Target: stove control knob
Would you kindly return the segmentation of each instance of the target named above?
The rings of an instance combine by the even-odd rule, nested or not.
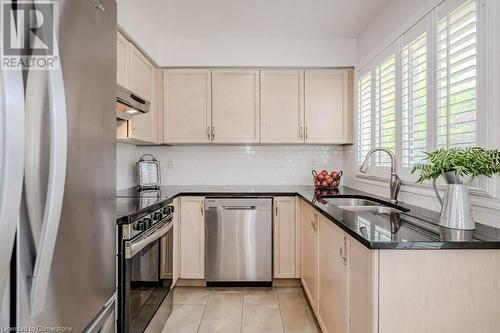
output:
[[[153,214],[152,216],[153,220],[157,221],[161,220],[163,216],[162,212],[158,211],[154,213]]]
[[[142,220],[138,222],[137,223],[135,227],[136,231],[137,230],[143,231],[147,229],[147,227],[144,221]]]
[[[163,214],[165,215],[169,215],[174,212],[174,207],[172,206],[168,206],[164,208],[163,209]]]
[[[152,219],[150,218],[144,218],[143,220],[145,227],[145,229],[147,229],[151,227],[152,223]]]

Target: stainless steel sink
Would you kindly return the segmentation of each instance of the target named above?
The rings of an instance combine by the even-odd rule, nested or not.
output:
[[[353,198],[325,198],[325,200],[332,204],[336,206],[342,206],[342,207],[346,206],[350,207],[355,206],[361,206],[365,207],[374,206],[381,206],[381,204],[377,203],[377,202],[365,199]]]
[[[387,205],[370,200],[366,199],[354,198],[324,198],[328,203],[345,210],[356,212],[368,212],[385,214],[396,213],[401,213],[405,211],[400,209],[391,207]]]

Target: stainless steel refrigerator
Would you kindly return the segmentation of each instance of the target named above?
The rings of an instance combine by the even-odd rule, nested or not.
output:
[[[0,124],[0,229],[0,325],[37,329],[54,328],[60,331],[84,332],[115,332],[116,261],[115,197],[116,193],[115,98],[116,91],[116,2],[112,0],[56,0],[53,53],[57,63],[52,70],[2,70],[0,84],[1,111]],[[43,1],[34,1],[35,8]]]

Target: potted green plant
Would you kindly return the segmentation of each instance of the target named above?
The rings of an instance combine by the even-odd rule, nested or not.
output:
[[[475,177],[484,176],[490,177],[500,173],[500,150],[488,150],[478,147],[470,147],[466,148],[442,148],[430,153],[426,153],[426,159],[428,163],[416,165],[411,172],[420,171],[420,177],[416,182],[421,183],[427,180],[431,180],[437,197],[442,207],[441,210],[440,225],[448,228],[470,230],[475,229],[475,224],[472,215],[468,190],[467,186],[468,182]],[[446,182],[446,193],[444,199],[441,198],[437,190],[436,181],[442,175]],[[464,182],[467,177],[469,181]]]

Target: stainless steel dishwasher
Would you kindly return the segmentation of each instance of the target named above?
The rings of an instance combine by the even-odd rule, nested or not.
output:
[[[272,198],[206,198],[205,203],[206,216],[205,239],[205,273],[208,286],[272,286]]]

